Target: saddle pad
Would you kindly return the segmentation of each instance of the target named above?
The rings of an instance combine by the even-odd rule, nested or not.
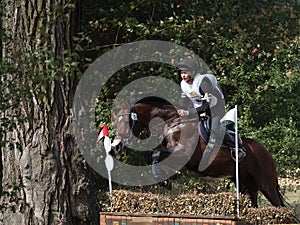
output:
[[[207,144],[209,140],[209,134],[210,136],[209,132],[204,125],[204,123],[202,122],[200,122],[198,127],[199,133],[200,136],[203,141]],[[242,139],[239,137],[238,136],[238,141],[241,146],[243,143]],[[222,142],[222,147],[229,147],[223,143]]]

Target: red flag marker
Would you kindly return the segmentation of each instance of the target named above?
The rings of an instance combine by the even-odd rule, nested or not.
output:
[[[103,130],[103,136],[108,136],[108,129],[106,123],[104,123]]]
[[[106,155],[105,164],[108,172],[109,188],[110,194],[112,191],[112,187],[111,172],[114,166],[114,162],[113,158],[109,153],[111,150],[111,142],[108,136],[109,135],[108,130],[108,128],[105,122],[103,126],[103,127],[97,138],[96,142],[99,142],[104,136],[104,147],[106,151]]]
[[[102,130],[101,130],[97,138],[96,142],[99,142],[102,137],[107,136],[108,136],[108,129],[106,124],[105,122]]]

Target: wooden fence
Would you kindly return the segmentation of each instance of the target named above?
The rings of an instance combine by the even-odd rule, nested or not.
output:
[[[100,225],[239,225],[238,220],[234,217],[229,217],[213,216],[209,217],[205,216],[199,216],[177,215],[155,214],[130,214],[122,213],[104,212],[100,212]]]

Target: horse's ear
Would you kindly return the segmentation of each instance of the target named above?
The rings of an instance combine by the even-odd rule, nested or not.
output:
[[[124,108],[125,109],[130,107],[130,103],[126,101],[116,100],[115,100],[113,104],[115,108],[122,109],[120,108]]]
[[[120,101],[116,101],[116,99],[113,103],[114,108],[121,108],[122,105]]]

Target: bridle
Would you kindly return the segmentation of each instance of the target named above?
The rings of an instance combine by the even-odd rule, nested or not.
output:
[[[129,130],[128,134],[130,135],[126,136],[123,134],[118,133],[118,131],[116,131],[116,136],[118,136],[122,138],[125,142],[126,144],[131,137],[132,137],[133,133],[133,127],[134,127],[136,122],[138,121],[138,117],[136,113],[134,112],[131,112],[127,113],[122,113],[117,115],[118,117],[118,122],[120,122],[123,118],[125,116],[129,116],[129,114],[132,121],[132,124],[130,125],[130,119],[128,122],[129,127],[130,126]]]
[[[115,139],[117,144],[115,145],[117,150],[118,148],[120,152],[123,148],[130,140],[133,137],[136,124],[140,122],[137,114],[132,107],[129,111],[128,108],[121,108],[119,112],[121,112],[116,115],[117,117],[117,124],[121,122],[123,123],[126,128],[120,131],[125,132],[123,133],[118,132],[121,130],[117,129]],[[177,119],[173,117],[172,115],[172,117],[151,127],[153,129],[154,129],[163,125],[168,124],[168,129],[177,127],[177,125],[187,123],[195,122],[198,119],[194,118],[187,118],[183,120],[183,119],[179,117],[179,121],[175,121],[170,124],[168,123]],[[162,134],[158,137],[162,139],[164,138],[164,134]],[[122,109],[126,110],[123,114]],[[129,130],[128,128],[127,126],[129,126]]]
[[[117,114],[118,122],[120,122],[122,121],[124,116],[130,116],[128,121],[127,121],[123,123],[128,123],[129,129],[127,133],[126,134],[122,133],[119,133],[117,128],[115,140],[116,139],[118,139],[118,144],[119,142],[121,148],[122,148],[121,146],[126,145],[132,137],[134,133],[134,128],[136,124],[140,122],[138,116],[136,112],[134,112],[134,108],[132,108],[130,112],[121,113]],[[171,118],[167,120],[166,120],[151,127],[153,129],[160,126],[173,120],[175,118]],[[163,133],[160,137],[161,138],[163,137]],[[131,118],[131,122],[130,120]],[[126,124],[125,126],[127,126]]]

